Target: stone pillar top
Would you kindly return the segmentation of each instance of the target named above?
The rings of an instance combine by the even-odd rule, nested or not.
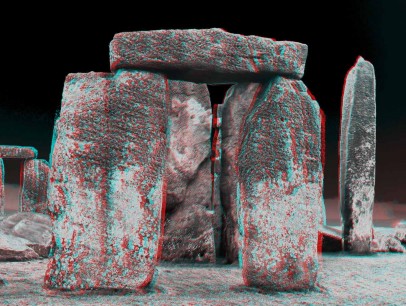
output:
[[[214,28],[210,29],[164,30],[129,32],[117,33],[110,44],[110,62],[111,70],[116,72],[119,68],[149,70],[165,73],[169,78],[202,83],[235,83],[245,81],[261,81],[275,75],[281,75],[290,78],[299,79],[303,76],[307,53],[307,45],[295,42],[285,41],[276,41],[272,39],[255,36],[246,36],[229,33],[221,29]]]
[[[12,158],[29,159],[33,159],[37,158],[38,153],[37,149],[33,147],[23,146],[2,145],[0,145],[0,158]]]

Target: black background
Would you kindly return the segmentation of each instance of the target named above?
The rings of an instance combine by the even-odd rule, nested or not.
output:
[[[39,149],[39,157],[48,159],[51,143],[54,116],[60,105],[64,79],[67,74],[73,72],[109,71],[109,43],[116,32],[161,29],[179,29],[220,27],[230,32],[303,42],[309,46],[309,53],[303,80],[315,96],[326,115],[326,144],[325,197],[337,197],[338,184],[338,160],[337,151],[341,97],[345,75],[359,54],[375,65],[377,84],[377,151],[376,198],[380,200],[406,202],[406,119],[405,77],[406,65],[406,0],[371,0],[366,1],[324,1],[322,6],[311,1],[294,2],[268,1],[265,6],[256,1],[230,5],[223,10],[218,7],[219,3],[190,2],[186,5],[177,4],[141,3],[133,7],[113,2],[106,8],[95,7],[88,11],[80,4],[58,2],[58,7],[14,4],[15,8],[3,7],[0,14],[1,38],[0,128],[0,144],[31,145]],[[18,170],[16,166],[6,163],[6,182],[18,182]],[[221,103],[226,87],[210,87],[213,102]]]

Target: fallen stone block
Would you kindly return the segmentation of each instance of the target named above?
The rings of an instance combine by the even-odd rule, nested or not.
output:
[[[374,200],[375,172],[376,123],[375,79],[374,66],[360,57],[348,73],[345,81],[342,105],[340,145],[340,202],[343,227],[344,250],[356,253],[369,253],[373,227],[372,220]]]
[[[71,74],[66,77],[60,115],[57,122],[56,137],[53,147],[49,191],[49,208],[53,222],[52,257],[49,262],[45,277],[45,288],[76,290],[104,288],[131,290],[144,287],[151,283],[160,254],[162,206],[165,200],[163,175],[167,153],[169,91],[166,78],[161,75],[147,72],[119,70],[116,74],[102,73]]]
[[[406,249],[396,237],[392,235],[384,234],[380,234],[376,233],[374,239],[371,240],[370,247],[370,251],[373,252],[391,252],[402,253],[406,253]]]
[[[399,223],[395,228],[395,238],[397,238],[402,244],[406,244],[406,220],[404,220],[400,222]]]
[[[319,233],[322,235],[322,252],[339,252],[343,250],[342,232],[328,226],[323,226],[319,229]]]
[[[236,192],[238,183],[237,168],[237,149],[241,141],[242,126],[250,106],[256,98],[256,94],[261,86],[255,83],[242,83],[233,86],[229,89],[226,95],[222,110],[222,141],[221,180],[220,184],[221,200],[224,215],[222,237],[222,249],[224,249],[227,262],[232,263],[238,260],[239,244],[237,200],[237,194]]]
[[[0,230],[0,261],[22,261],[36,259],[40,257],[34,250],[26,245],[30,243],[28,240],[4,233],[4,231]]]
[[[271,39],[255,36],[246,36],[229,33],[221,29],[213,28],[214,29],[190,30],[164,30],[117,33],[110,44],[110,66],[112,71],[122,68],[157,71],[166,74],[169,78],[201,83],[230,83],[259,80],[265,80],[276,75],[282,75],[292,78],[300,79],[303,75],[307,53],[307,46],[299,43],[286,41],[275,41]]]
[[[170,80],[168,83],[171,102],[170,123],[170,141],[166,173],[167,181],[166,216],[162,257],[163,260],[172,261],[182,260],[215,261],[215,252],[213,230],[213,209],[211,203],[212,189],[210,156],[211,150],[211,128],[212,114],[209,93],[206,85],[187,82]]]
[[[0,145],[0,158],[12,158],[29,159],[33,159],[37,158],[38,153],[36,149],[34,147],[22,146],[18,146]]]
[[[22,191],[20,201],[20,211],[25,212],[34,212],[46,214],[47,212],[47,191],[48,183],[49,167],[48,163],[44,160],[33,159],[24,161],[23,182]]]
[[[239,218],[240,234],[242,239],[241,260],[243,278],[246,285],[272,290],[300,290],[312,288],[316,282],[318,270],[318,230],[322,220],[322,174],[321,151],[321,121],[319,107],[307,92],[307,88],[302,82],[289,80],[278,76],[261,86],[249,110],[242,128],[242,139],[238,152],[237,172],[239,177],[239,188],[236,195],[239,200]]]

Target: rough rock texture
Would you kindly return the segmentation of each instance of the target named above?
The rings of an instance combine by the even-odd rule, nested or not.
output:
[[[221,173],[221,181],[220,185],[221,193],[221,202],[223,210],[222,248],[225,252],[226,259],[230,263],[234,262],[238,260],[239,244],[237,202],[237,194],[236,192],[238,184],[237,168],[237,150],[241,140],[241,127],[250,106],[255,98],[260,84],[250,83],[243,83],[232,86],[227,92],[223,106],[222,113],[222,150]]]
[[[0,145],[0,158],[13,158],[30,159],[37,158],[38,153],[36,149],[33,147],[18,146]]]
[[[159,71],[163,72],[171,78],[204,83],[229,83],[267,79],[274,75],[283,75],[293,78],[299,78],[303,76],[307,52],[307,46],[296,42],[282,41],[278,42],[268,38],[253,36],[245,36],[229,33],[221,29],[190,30],[164,30],[117,33],[110,44],[110,65],[112,71],[122,68],[126,68]]]
[[[161,210],[164,200],[164,184],[163,175],[167,153],[168,114],[167,81],[162,75],[145,72],[120,70],[115,75],[103,73],[71,74],[67,76],[64,89],[60,117],[57,124],[56,140],[53,148],[49,192],[49,207],[53,220],[53,256],[49,263],[45,278],[45,287],[71,290],[80,289],[103,288],[133,289],[146,286],[152,281],[160,250],[161,220]]]
[[[335,229],[327,226],[322,226],[319,230],[319,232],[322,236],[322,252],[338,252],[343,250],[343,246],[342,235],[341,231]]]
[[[26,160],[24,163],[24,171],[22,191],[20,201],[20,211],[27,212],[29,211],[46,214],[47,212],[47,189],[48,183],[49,167],[48,163],[44,160],[32,159],[34,160]]]
[[[315,285],[318,269],[318,230],[322,220],[322,174],[321,151],[321,121],[318,103],[308,95],[306,86],[301,82],[277,77],[261,86],[245,120],[242,131],[242,142],[239,148],[238,161],[239,189],[237,193],[241,207],[239,211],[239,222],[242,240],[241,260],[245,284],[275,290],[299,290],[311,288]]]
[[[213,227],[213,209],[211,203],[212,190],[210,157],[211,149],[211,125],[212,117],[209,93],[206,85],[180,81],[169,81],[169,89],[171,102],[170,125],[170,141],[166,174],[168,182],[167,187],[166,218],[162,259],[170,261],[188,259],[203,261],[215,261],[215,253]]]
[[[373,252],[387,252],[406,253],[406,249],[401,243],[399,239],[393,235],[389,234],[376,234],[374,238],[371,242],[370,245],[370,251]]]
[[[48,257],[51,243],[51,221],[48,215],[26,212],[11,215],[4,219],[0,224],[1,245],[0,250],[0,260],[26,260],[40,257]]]
[[[214,212],[213,226],[214,228],[214,238],[216,250],[216,254],[219,255],[221,247],[222,227],[222,217],[223,211],[222,211],[220,191],[221,175],[221,159],[222,153],[221,149],[222,135],[221,127],[222,123],[222,106],[224,105],[218,104],[213,105],[213,120],[212,127],[213,125],[212,140],[211,160],[212,188],[212,205]]]
[[[394,235],[401,243],[406,244],[406,220],[403,220],[396,226],[395,231],[395,235]]]
[[[4,164],[3,159],[0,158],[0,217],[4,216],[5,198],[5,188],[4,171]]]
[[[376,122],[375,80],[374,67],[360,56],[356,63],[348,73],[345,81],[342,105],[340,145],[340,202],[343,227],[344,249],[357,253],[365,253],[370,251],[370,245],[372,238],[372,219],[374,199],[375,173]]]

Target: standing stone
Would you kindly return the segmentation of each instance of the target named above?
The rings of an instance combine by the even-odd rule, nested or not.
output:
[[[216,251],[216,255],[220,255],[221,244],[222,230],[222,217],[223,211],[222,211],[220,191],[221,175],[221,165],[222,151],[221,147],[222,137],[222,132],[221,128],[222,124],[222,109],[223,105],[219,104],[214,104],[213,109],[213,123],[211,161],[212,171],[211,169],[212,177],[212,205],[214,212],[213,226],[214,228],[214,238]]]
[[[211,123],[212,117],[209,93],[206,85],[187,82],[169,80],[169,89],[172,106],[170,116],[171,125],[170,132],[170,143],[166,175],[168,179],[167,194],[165,232],[162,259],[172,261],[186,259],[201,261],[215,261],[215,254],[213,226],[213,209],[211,203],[212,190],[210,154],[211,150]]]
[[[13,158],[28,159],[32,159],[37,158],[38,152],[34,147],[18,146],[0,145],[0,158]]]
[[[23,181],[22,192],[20,200],[20,211],[25,212],[35,212],[40,213],[47,214],[48,203],[47,202],[47,192],[48,182],[49,166],[46,160],[42,160],[35,159],[31,160],[27,160],[24,162]]]
[[[250,83],[242,83],[232,86],[228,91],[223,105],[222,116],[223,123],[222,126],[222,146],[221,181],[220,185],[221,191],[221,201],[223,209],[223,215],[222,248],[225,252],[226,260],[230,263],[235,262],[238,258],[239,244],[237,202],[237,196],[236,192],[238,184],[237,165],[237,147],[239,146],[241,138],[241,127],[250,106],[255,98],[260,84]]]
[[[348,73],[345,81],[342,108],[340,143],[340,200],[343,228],[344,250],[360,253],[369,252],[373,233],[373,227],[372,218],[374,199],[375,171],[376,125],[375,78],[373,65],[359,56],[356,63]]]
[[[50,174],[49,207],[53,221],[53,256],[49,262],[45,278],[45,287],[70,290],[100,288],[134,289],[147,286],[151,282],[160,252],[161,212],[163,197],[163,174],[167,152],[168,91],[166,78],[162,75],[145,72],[120,70],[114,75],[106,73],[71,74],[66,78],[61,109],[52,156],[52,164]]]
[[[241,207],[239,217],[242,241],[241,259],[244,284],[274,290],[298,290],[312,288],[316,282],[318,267],[318,231],[322,217],[321,121],[318,104],[307,93],[307,87],[301,82],[277,77],[261,86],[249,110],[242,129],[242,141],[239,148],[238,161],[239,189],[237,193]]]
[[[4,171],[4,164],[3,159],[0,158],[0,217],[3,217],[5,213],[4,208],[5,210],[5,190]]]
[[[255,36],[246,36],[229,33],[221,29],[213,28],[214,29],[167,30],[145,31],[121,33],[116,34],[110,44],[110,66],[112,71],[122,68],[129,69],[139,69],[163,72],[170,78],[202,83],[231,83],[258,80],[263,80],[275,75],[282,75],[299,79],[303,76],[307,52],[307,45],[286,41],[276,41],[272,39]]]

